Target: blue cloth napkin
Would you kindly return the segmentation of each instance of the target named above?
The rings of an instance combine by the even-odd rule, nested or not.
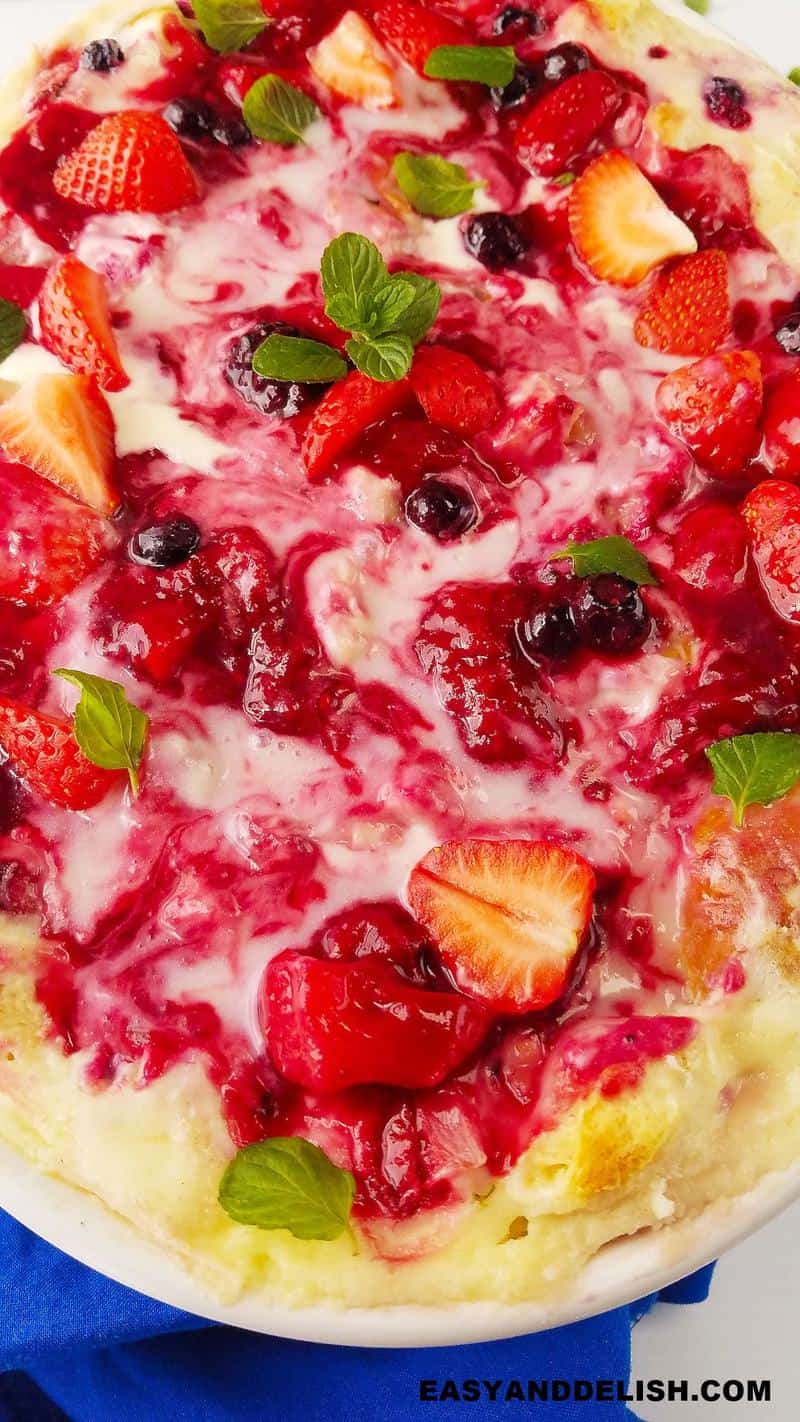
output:
[[[73,1261],[0,1212],[0,1422],[185,1422],[349,1422],[359,1416],[367,1422],[407,1422],[439,1415],[420,1394],[425,1381],[429,1393],[447,1403],[445,1416],[460,1413],[482,1422],[499,1414],[485,1388],[477,1400],[452,1401],[451,1381],[463,1398],[465,1380],[528,1384],[528,1380],[629,1379],[631,1327],[656,1300],[656,1296],[569,1327],[502,1342],[435,1349],[350,1349],[291,1342],[212,1325],[130,1291]],[[536,1409],[567,1422],[628,1422],[636,1415],[623,1400],[536,1402]],[[711,1270],[706,1269],[657,1296],[678,1304],[706,1298]]]

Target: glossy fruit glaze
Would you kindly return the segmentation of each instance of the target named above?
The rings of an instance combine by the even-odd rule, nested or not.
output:
[[[74,694],[48,670],[74,666],[120,680],[153,722],[139,798],[119,788],[83,814],[54,809],[3,766],[0,898],[7,911],[39,914],[45,939],[37,990],[65,1052],[85,1052],[87,1082],[99,1090],[132,1062],[143,1086],[189,1055],[206,1066],[236,1143],[301,1132],[356,1172],[360,1216],[405,1216],[459,1199],[482,1174],[507,1171],[524,1147],[594,1085],[609,1095],[635,1086],[649,1062],[686,1046],[697,1028],[681,970],[679,894],[694,823],[709,794],[708,742],[741,730],[800,727],[800,629],[766,595],[738,506],[770,466],[755,462],[724,482],[704,471],[656,411],[656,385],[679,361],[635,342],[632,328],[644,294],[597,282],[570,246],[561,156],[533,175],[518,160],[514,125],[587,74],[602,103],[599,126],[581,109],[568,165],[571,179],[608,146],[633,156],[703,249],[725,252],[732,307],[732,335],[760,356],[768,391],[793,368],[787,328],[799,282],[754,230],[746,176],[716,145],[685,154],[660,149],[642,121],[658,98],[660,50],[643,59],[641,76],[618,74],[569,41],[578,4],[547,0],[510,35],[484,0],[458,7],[465,40],[514,42],[525,65],[511,94],[422,80],[394,55],[398,104],[382,114],[344,102],[311,77],[306,56],[345,8],[281,0],[279,18],[243,55],[217,56],[177,14],[149,16],[119,34],[125,61],[99,71],[64,49],[43,63],[27,120],[0,155],[3,259],[0,293],[31,311],[29,340],[5,363],[2,377],[20,381],[57,365],[38,343],[35,301],[46,267],[68,249],[107,280],[115,339],[130,385],[108,397],[116,422],[120,510],[106,522],[17,464],[0,467],[0,694],[54,712],[72,709]],[[253,328],[280,324],[341,346],[343,335],[324,317],[317,270],[323,246],[346,229],[370,236],[390,263],[435,277],[445,294],[433,338],[491,373],[501,409],[490,430],[467,435],[430,419],[411,398],[367,429],[320,482],[308,482],[299,447],[321,391],[271,389],[249,370]],[[560,1000],[528,1016],[499,1017],[457,989],[404,899],[408,871],[433,845],[468,838],[549,840],[580,852],[599,876],[594,914]],[[55,193],[53,169],[107,113],[136,107],[158,112],[180,100],[171,117],[203,192],[175,214],[94,214]],[[322,116],[303,146],[215,139],[257,76],[276,70],[314,95]],[[481,180],[475,216],[434,221],[415,215],[391,184],[390,159],[404,147],[443,154]],[[640,590],[614,577],[587,581],[550,557],[567,541],[623,533],[646,552],[660,583]],[[711,117],[740,127],[744,104],[716,85]],[[735,959],[712,991],[738,991],[745,974]],[[277,1052],[264,1045],[276,1013],[288,1022]]]

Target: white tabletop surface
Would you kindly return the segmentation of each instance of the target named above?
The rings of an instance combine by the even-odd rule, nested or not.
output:
[[[800,1342],[798,1338],[798,1279],[800,1275],[800,1203],[728,1255],[718,1267],[709,1302],[689,1309],[660,1305],[634,1330],[633,1377],[643,1379],[688,1379],[690,1388],[704,1379],[770,1378],[773,1398],[769,1403],[640,1403],[635,1410],[647,1421],[718,1422],[759,1418],[766,1422],[795,1422],[800,1414]],[[800,62],[800,0],[710,0],[709,17],[785,72]],[[45,37],[81,8],[80,0],[0,0],[4,68],[14,66],[34,41]]]

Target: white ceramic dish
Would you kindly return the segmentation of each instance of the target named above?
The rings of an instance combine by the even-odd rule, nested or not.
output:
[[[0,1144],[0,1206],[48,1242],[118,1282],[197,1316],[269,1334],[329,1344],[390,1347],[443,1346],[513,1336],[566,1324],[637,1299],[685,1276],[747,1237],[800,1196],[800,1162],[789,1171],[768,1177],[746,1196],[715,1204],[697,1218],[607,1246],[575,1280],[571,1293],[554,1302],[505,1305],[497,1303],[469,1304],[440,1308],[410,1307],[343,1310],[318,1306],[292,1312],[254,1297],[227,1307],[183,1271],[181,1267],[102,1206],[97,1200],[39,1172]],[[769,58],[784,54],[800,62],[800,19],[795,0],[768,0],[755,17],[749,0],[717,0],[716,17],[743,40]],[[79,6],[63,0],[0,0],[0,20],[7,66],[18,64],[30,43],[57,31]],[[704,29],[705,23],[671,0],[661,0],[664,9],[675,9]]]

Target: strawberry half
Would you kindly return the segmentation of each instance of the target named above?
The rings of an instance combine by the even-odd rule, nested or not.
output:
[[[308,61],[315,76],[333,92],[363,107],[377,109],[392,107],[397,99],[391,68],[384,51],[374,32],[363,18],[355,10],[348,10],[333,30],[308,52]]]
[[[467,355],[443,346],[423,346],[417,350],[409,377],[413,391],[429,420],[445,429],[464,435],[471,435],[486,429],[498,419],[501,407],[494,380]]]
[[[778,615],[792,622],[800,622],[800,488],[794,484],[777,480],[767,480],[756,486],[748,495],[741,509],[749,530],[751,549],[766,595]]]
[[[520,161],[531,171],[546,176],[558,175],[585,154],[588,147],[606,125],[619,106],[621,93],[615,80],[602,71],[589,69],[568,78],[542,98],[518,123],[513,140]]]
[[[101,514],[111,515],[119,501],[113,478],[114,454],[114,422],[107,401],[92,380],[84,375],[42,375],[18,388],[0,404],[0,445],[10,459],[23,464],[61,487],[67,492]]]
[[[800,475],[800,371],[794,371],[778,381],[772,388],[766,400],[763,429],[764,437],[764,453],[774,473],[791,479]]]
[[[81,752],[73,735],[71,722],[64,718],[47,715],[11,700],[1,699],[0,704],[0,746],[14,770],[33,792],[57,807],[73,810],[85,810],[97,804],[114,784],[121,784],[122,772],[104,770],[91,763]]]
[[[335,463],[368,427],[400,409],[408,400],[410,387],[407,379],[390,382],[377,382],[357,371],[351,371],[344,379],[333,385],[316,408],[306,429],[302,445],[302,457],[309,477],[314,480],[324,477]]]
[[[723,251],[709,249],[684,258],[658,277],[649,297],[636,318],[635,336],[640,345],[676,355],[701,356],[714,353],[727,337],[731,327],[731,310],[728,277],[728,259]]]
[[[467,840],[445,844],[429,852],[411,872],[407,897],[413,912],[431,935],[445,965],[461,989],[491,1005],[498,1014],[516,1014],[539,1010],[556,1000],[565,989],[568,974],[591,915],[596,876],[587,862],[574,852],[544,842]]]
[[[442,45],[460,45],[467,42],[467,35],[460,25],[412,0],[385,0],[375,11],[373,18],[381,37],[412,67],[420,74],[424,74],[425,63],[433,49]]]
[[[92,129],[78,147],[60,160],[53,177],[53,185],[59,196],[80,206],[103,212],[140,211],[159,213],[178,209],[197,200],[200,188],[176,136],[161,115],[137,110],[109,115]]]
[[[672,212],[634,161],[619,151],[613,150],[595,159],[573,185],[570,193],[568,215],[571,238],[581,259],[599,279],[625,286],[636,285],[668,258],[697,251],[697,242],[689,228]]]
[[[712,473],[722,477],[740,475],[756,453],[760,442],[759,424],[763,401],[763,386],[760,359],[754,352],[744,350],[710,356],[674,371],[661,381],[656,394],[657,407],[663,419],[690,448],[700,464]]]
[[[40,329],[43,343],[73,372],[93,377],[104,390],[117,391],[125,387],[129,382],[121,363],[109,316],[107,292],[104,279],[73,255],[67,255],[50,269],[43,285],[38,304]]]
[[[108,543],[108,529],[103,520],[27,469],[0,461],[0,597],[31,607],[43,607],[58,601],[68,593],[100,562]]]

